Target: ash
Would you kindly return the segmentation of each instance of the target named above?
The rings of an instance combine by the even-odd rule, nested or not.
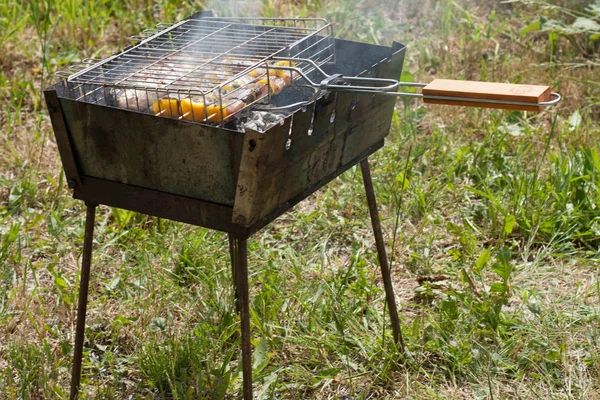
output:
[[[245,132],[245,129],[251,129],[260,132],[265,132],[278,124],[283,125],[286,116],[285,114],[269,112],[265,111],[251,111],[246,118],[241,121],[239,128]]]

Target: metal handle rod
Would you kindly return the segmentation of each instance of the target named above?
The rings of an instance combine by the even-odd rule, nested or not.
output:
[[[425,95],[418,93],[396,92],[382,92],[370,90],[352,90],[346,92],[359,93],[368,93],[372,94],[421,99],[441,100],[474,103],[484,103],[521,106],[543,106],[548,107],[558,103],[562,100],[562,96],[558,92],[550,92],[554,99],[550,101],[533,103],[525,102],[502,100],[498,100],[479,98],[469,98],[445,96],[439,96]],[[267,106],[261,107],[262,110],[269,111],[273,111],[284,110],[298,107],[307,106],[320,96],[315,93],[309,100],[282,106],[274,107]],[[400,86],[409,86],[404,84],[404,82],[400,82]],[[411,84],[411,86],[417,86],[415,83],[415,85]],[[340,90],[332,90],[338,92]]]
[[[393,96],[399,97],[418,98],[436,100],[460,101],[465,102],[484,103],[508,105],[529,106],[544,106],[548,107],[558,103],[562,100],[562,96],[559,93],[551,92],[552,100],[541,102],[525,102],[505,100],[499,100],[480,98],[461,97],[449,96],[440,96],[426,95],[418,93],[396,92],[380,92],[367,89],[368,90],[353,90],[352,92],[368,93]],[[401,86],[405,86],[401,81]]]
[[[562,96],[559,93],[551,92],[552,100],[541,102],[528,102],[490,99],[475,97],[440,96],[426,95],[419,93],[397,92],[398,87],[418,87],[422,88],[428,85],[424,83],[403,82],[392,79],[385,78],[355,77],[347,77],[339,75],[335,76],[328,74],[317,65],[314,60],[282,57],[273,57],[274,60],[283,61],[290,61],[290,66],[277,66],[277,69],[288,70],[296,72],[312,86],[326,91],[360,93],[366,93],[411,98],[419,98],[423,99],[492,104],[522,106],[541,106],[548,107],[556,104],[562,100]],[[299,63],[299,62],[311,64],[314,69],[323,75],[324,79],[319,83],[312,81],[300,68],[294,67],[292,63]],[[334,81],[343,82],[348,84],[330,84]],[[380,85],[386,86],[368,86],[369,84]],[[352,85],[352,83],[357,83],[360,85]]]

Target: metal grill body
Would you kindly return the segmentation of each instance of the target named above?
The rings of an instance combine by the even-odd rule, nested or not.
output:
[[[224,121],[189,120],[182,115],[165,118],[164,112],[149,112],[149,100],[143,110],[136,99],[136,107],[115,103],[117,90],[132,90],[147,95],[153,91],[159,96],[190,95],[191,87],[177,88],[203,68],[202,59],[192,62],[186,57],[184,64],[165,79],[161,78],[144,87],[136,86],[138,77],[161,76],[162,63],[175,61],[180,53],[178,49],[162,49],[166,58],[159,57],[155,62],[138,62],[134,56],[152,42],[152,38],[141,46],[133,47],[45,90],[45,96],[64,170],[74,197],[85,201],[88,207],[72,373],[71,400],[78,397],[84,339],[88,281],[90,273],[95,207],[102,204],[228,232],[237,305],[241,315],[241,339],[244,400],[252,399],[252,375],[247,258],[247,238],[258,230],[349,168],[360,162],[373,226],[395,342],[404,349],[367,157],[383,145],[391,123],[396,98],[366,93],[340,92],[322,96],[291,112],[282,123],[262,132],[247,129],[243,132]],[[405,47],[397,43],[390,47],[372,45],[336,39],[318,33],[300,38],[282,48],[286,55],[328,48],[310,43],[331,43],[331,58],[323,52],[313,55],[327,73],[380,78],[398,78],[401,73]],[[307,99],[307,93],[290,86],[269,100],[276,106]],[[223,88],[223,83],[235,78],[237,72],[215,69],[215,74],[230,74],[219,78],[217,90]],[[218,24],[210,19],[190,23],[193,27],[214,25],[214,32],[219,32]],[[227,57],[247,55],[234,53],[242,48],[229,43]],[[168,33],[179,43],[177,33],[188,23],[177,25]],[[199,93],[214,90],[214,81],[199,86]],[[270,28],[263,28],[253,41],[267,36]],[[260,59],[273,50],[269,47],[264,53],[252,53],[252,57]],[[262,60],[246,68],[260,68]],[[225,57],[222,49],[218,49],[219,57]]]
[[[74,184],[74,197],[226,231],[254,232],[329,181],[383,145],[383,140],[389,130],[395,99],[363,93],[331,93],[290,114],[283,123],[263,132],[249,130],[243,131],[159,116],[104,104],[100,101],[86,101],[75,94],[70,83],[61,82],[46,91],[49,103],[56,111],[51,113],[57,139],[68,180]],[[336,57],[335,62],[323,66],[330,72],[353,76],[396,78],[400,75],[404,56],[404,46],[397,44],[387,47],[333,39]],[[292,102],[298,93],[290,88],[289,93],[283,92],[274,98],[274,103]],[[213,212],[202,215],[194,204],[207,204],[220,210],[218,219]],[[94,92],[93,84],[80,84],[89,93]],[[191,205],[187,208],[177,207],[179,200]],[[89,77],[85,71],[71,80]]]

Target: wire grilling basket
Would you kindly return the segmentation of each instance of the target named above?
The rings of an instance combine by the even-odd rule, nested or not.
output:
[[[335,61],[332,25],[321,19],[210,18],[188,19],[167,27],[158,24],[159,31],[147,31],[148,37],[132,37],[140,42],[120,53],[89,66],[74,74],[59,74],[65,79],[74,99],[82,101],[199,122],[215,122],[221,124],[248,107],[258,102],[270,102],[271,96],[277,94],[301,75],[297,71],[280,69],[283,65],[299,70],[305,76],[310,76],[316,67]],[[286,60],[273,61],[275,56],[286,57]]]

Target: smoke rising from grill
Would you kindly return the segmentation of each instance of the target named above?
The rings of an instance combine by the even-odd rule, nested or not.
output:
[[[223,17],[260,17],[261,15],[262,1],[253,0],[247,1],[221,1],[211,0],[205,5],[205,10],[212,10],[216,16]]]

